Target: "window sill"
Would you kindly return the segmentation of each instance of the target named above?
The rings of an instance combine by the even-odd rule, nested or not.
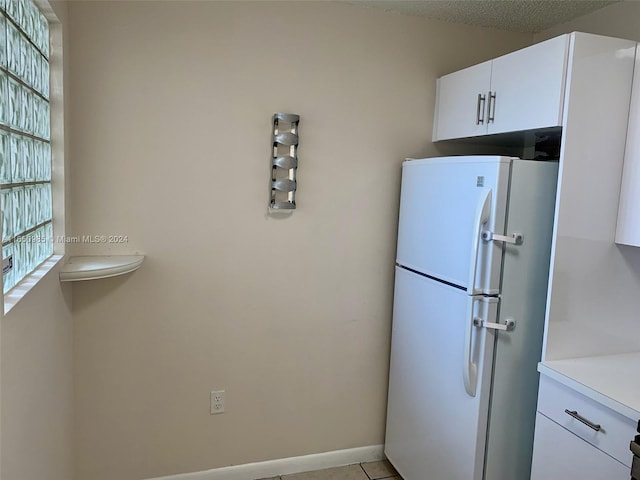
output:
[[[64,255],[52,255],[37,268],[33,272],[28,275],[13,288],[4,295],[4,314],[6,315],[21,299],[25,297],[32,288],[64,258]]]

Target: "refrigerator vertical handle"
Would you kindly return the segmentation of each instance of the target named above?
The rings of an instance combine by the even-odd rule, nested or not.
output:
[[[482,234],[483,225],[488,222],[490,218],[491,190],[489,189],[485,189],[480,198],[477,207],[474,224],[474,234],[472,240],[472,251],[470,263],[470,274],[467,291],[468,295],[474,295],[477,273],[477,266],[480,246],[480,242]]]
[[[472,298],[468,303],[467,314],[467,325],[465,330],[464,347],[463,379],[466,392],[470,397],[476,397],[478,366],[473,361],[472,354],[473,356],[472,348],[473,332],[475,324],[474,311],[474,305],[477,300]]]

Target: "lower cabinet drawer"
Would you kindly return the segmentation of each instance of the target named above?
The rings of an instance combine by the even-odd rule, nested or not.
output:
[[[591,480],[630,480],[630,468],[589,444],[538,412],[536,418],[531,480],[551,480],[568,479]]]
[[[556,381],[541,375],[537,410],[544,415],[577,436],[629,467],[632,459],[629,448],[630,442],[636,434],[636,428],[638,419],[632,420],[608,408]],[[592,424],[591,427],[580,419]],[[573,412],[573,416],[567,412]]]

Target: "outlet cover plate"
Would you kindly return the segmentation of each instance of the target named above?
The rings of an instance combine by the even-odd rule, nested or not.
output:
[[[225,390],[215,390],[211,391],[210,400],[210,414],[217,414],[224,413],[225,409]]]

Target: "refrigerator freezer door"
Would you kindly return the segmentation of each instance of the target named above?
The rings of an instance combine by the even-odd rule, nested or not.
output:
[[[447,157],[407,161],[403,163],[397,254],[397,263],[410,269],[467,289],[469,294],[499,294],[502,246],[500,242],[484,241],[480,237],[483,230],[504,235],[506,205],[511,159],[507,157],[487,156]],[[469,284],[475,277],[476,283],[472,289]]]
[[[495,322],[498,299],[479,296],[470,296],[463,290],[435,281],[397,266],[396,279],[385,453],[404,480],[423,480],[427,477],[445,480],[482,480],[494,337],[494,333],[486,329],[472,327],[474,316],[486,321]],[[477,373],[474,397],[466,391],[463,375],[465,364],[470,361]],[[470,354],[465,347],[468,330],[472,333]]]

